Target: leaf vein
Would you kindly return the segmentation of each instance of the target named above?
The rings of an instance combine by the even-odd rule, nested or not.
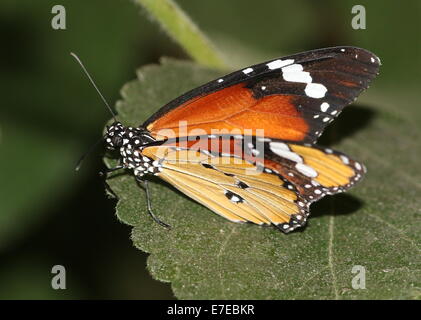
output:
[[[224,251],[229,240],[233,234],[235,230],[236,226],[234,226],[231,228],[231,232],[227,235],[225,239],[222,243],[219,251],[216,258],[217,258],[217,271],[218,269],[220,287],[222,292],[222,296],[226,297],[225,296],[224,285],[223,275],[223,271],[221,267],[221,257]]]
[[[332,285],[336,301],[337,300],[339,299],[339,295],[337,287],[337,281],[334,269],[333,260],[333,250],[334,230],[334,220],[333,209],[332,211],[332,215],[330,216],[328,230],[329,237],[328,244],[328,264],[330,271],[332,279]],[[333,202],[332,205],[333,207]]]

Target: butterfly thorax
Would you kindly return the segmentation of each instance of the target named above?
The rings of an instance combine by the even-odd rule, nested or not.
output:
[[[147,173],[153,174],[157,174],[160,172],[161,168],[160,164],[156,161],[154,161],[150,158],[143,155],[142,151],[144,147],[156,141],[147,130],[142,127],[135,128],[131,127],[126,127],[118,122],[114,122],[111,126],[107,127],[107,131],[105,137],[105,141],[108,149],[113,150],[119,150],[121,158],[121,162],[125,168],[133,169],[135,175],[140,177]]]

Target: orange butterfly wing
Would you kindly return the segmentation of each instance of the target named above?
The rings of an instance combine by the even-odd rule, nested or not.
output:
[[[269,96],[259,99],[255,98],[251,90],[246,88],[241,83],[187,102],[170,112],[164,115],[146,127],[153,135],[170,137],[191,135],[210,134],[216,130],[226,130],[240,134],[259,135],[256,130],[264,128],[264,135],[286,140],[299,141],[303,140],[309,129],[307,124],[295,107],[290,96],[280,95]]]
[[[315,143],[327,125],[334,120],[346,105],[352,102],[369,84],[378,72],[380,61],[375,55],[363,49],[351,47],[335,47],[306,52],[252,66],[208,83],[185,94],[167,104],[145,122],[143,126],[157,139],[211,134],[216,131],[225,130],[237,134],[260,136],[289,141]]]

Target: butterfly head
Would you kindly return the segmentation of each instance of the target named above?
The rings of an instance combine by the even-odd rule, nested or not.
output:
[[[117,149],[123,146],[124,136],[126,132],[126,128],[119,122],[114,122],[111,126],[107,126],[107,130],[105,136],[105,140],[107,148],[112,150]]]
[[[114,122],[111,126],[107,126],[107,130],[104,138],[106,143],[107,148],[111,150],[119,149],[132,148],[140,149],[144,146],[156,140],[152,137],[148,131],[141,127],[136,128],[123,126],[120,122]]]

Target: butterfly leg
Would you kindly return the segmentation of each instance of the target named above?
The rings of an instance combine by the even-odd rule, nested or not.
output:
[[[100,177],[105,176],[104,184],[107,192],[113,197],[116,199],[118,199],[118,197],[106,182],[108,173],[116,171],[125,167],[121,165],[118,166],[114,168],[107,168],[104,172],[102,171],[99,172]]]
[[[162,221],[154,214],[152,210],[150,194],[148,185],[148,181],[140,178],[136,177],[136,181],[143,184],[143,188],[145,189],[147,202],[147,209],[149,214],[153,219],[156,222],[162,226],[168,229],[171,229],[171,226],[167,224]]]
[[[113,168],[108,168],[104,171],[105,172],[101,171],[99,173],[100,176],[104,176],[107,177],[108,173],[109,173],[125,168],[124,165],[119,165]]]

